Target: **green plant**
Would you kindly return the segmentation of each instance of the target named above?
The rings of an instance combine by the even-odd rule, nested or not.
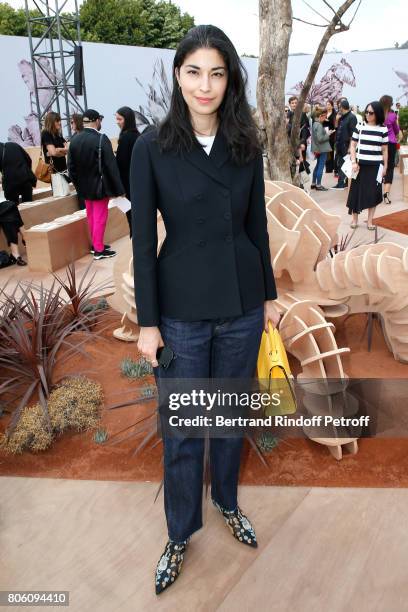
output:
[[[16,454],[28,450],[35,452],[46,450],[52,443],[56,435],[60,434],[69,429],[74,429],[78,431],[83,431],[96,427],[100,418],[100,409],[103,399],[102,386],[84,377],[74,377],[65,380],[56,389],[52,391],[47,401],[47,405],[50,422],[50,426],[48,429],[42,406],[38,403],[31,406],[25,406],[13,432],[0,438],[0,447],[7,452]]]
[[[99,429],[95,432],[93,440],[94,438],[95,443],[99,444],[103,444],[108,438],[108,434],[106,430],[104,429]]]
[[[84,307],[83,311],[86,313],[90,312],[94,312],[102,310],[107,310],[109,307],[108,303],[106,299],[107,298],[100,298],[97,302],[93,304],[89,304]]]
[[[152,398],[156,396],[157,394],[157,389],[155,385],[148,385],[145,387],[141,388],[140,393],[141,391],[141,397],[144,398]]]
[[[406,131],[408,130],[408,107],[404,107],[400,109],[398,113],[398,119],[399,125],[401,130]]]
[[[266,430],[261,433],[256,439],[256,443],[261,452],[266,454],[271,452],[275,448],[278,446],[279,442],[278,438],[276,437],[270,432]]]
[[[140,378],[153,373],[153,369],[150,363],[145,360],[144,358],[140,358],[136,361],[128,357],[123,360],[120,367],[122,375],[132,379]]]

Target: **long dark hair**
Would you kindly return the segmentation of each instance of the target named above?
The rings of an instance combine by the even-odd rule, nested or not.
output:
[[[83,118],[82,114],[77,113],[73,113],[71,117],[71,122],[75,127],[75,131],[78,132],[82,131],[84,129]]]
[[[260,149],[256,126],[246,96],[247,73],[232,43],[222,30],[212,25],[200,25],[189,30],[177,47],[173,63],[173,87],[169,112],[159,127],[158,138],[159,146],[162,151],[174,150],[179,153],[191,151],[193,147],[200,146],[194,134],[190,119],[189,110],[178,84],[175,73],[182,65],[186,57],[200,48],[216,49],[226,62],[228,81],[223,101],[218,109],[219,127],[227,142],[232,160],[240,166],[252,160]]]
[[[122,130],[121,128],[121,133],[128,131],[134,131],[138,132],[136,125],[135,113],[130,107],[124,106],[117,109],[116,113],[120,115],[124,118],[124,124]]]
[[[51,111],[46,114],[44,122],[44,126],[43,131],[47,131],[49,132],[54,136],[58,135],[59,133],[55,125],[57,121],[58,122],[61,121],[61,116],[57,113],[53,111]]]
[[[380,99],[379,101],[383,108],[384,112],[385,115],[392,110],[393,100],[392,96],[387,95],[383,95]]]
[[[376,120],[376,124],[380,126],[383,126],[385,119],[384,110],[380,102],[378,101],[374,101],[366,105],[366,107],[364,113],[364,120],[366,120],[366,112],[369,106],[372,106],[372,108],[374,112]]]

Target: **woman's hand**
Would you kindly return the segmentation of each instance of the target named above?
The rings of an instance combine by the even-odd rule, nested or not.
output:
[[[137,347],[144,358],[151,363],[152,367],[158,367],[156,356],[158,348],[164,346],[164,345],[159,328],[156,326],[154,327],[141,327]]]
[[[267,333],[269,330],[268,322],[270,321],[272,323],[273,327],[277,327],[280,319],[280,314],[275,305],[273,300],[269,300],[264,302],[264,328]]]
[[[354,172],[358,172],[359,170],[359,164],[357,162],[353,162],[352,165],[352,171]]]

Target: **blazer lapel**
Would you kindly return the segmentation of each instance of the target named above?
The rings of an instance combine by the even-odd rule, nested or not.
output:
[[[202,147],[196,147],[190,152],[185,154],[184,159],[198,168],[216,181],[227,187],[229,187],[228,181],[220,170],[223,165],[229,160],[229,154],[226,139],[218,128],[209,156]]]

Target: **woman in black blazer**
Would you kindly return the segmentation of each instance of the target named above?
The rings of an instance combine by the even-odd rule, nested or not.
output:
[[[271,264],[265,206],[262,156],[255,127],[245,93],[246,74],[234,47],[225,34],[215,26],[200,26],[190,30],[178,46],[173,63],[173,89],[169,113],[160,127],[140,136],[133,149],[130,181],[131,185],[135,294],[140,332],[138,349],[152,364],[160,392],[166,379],[250,379],[254,374],[262,331],[270,320],[275,326],[280,317],[272,301],[277,297]],[[157,594],[173,583],[178,576],[190,536],[202,526],[201,504],[202,500],[204,441],[202,437],[186,437],[169,427],[168,412],[161,410],[164,451],[164,499],[169,539],[157,566],[155,580]],[[210,438],[211,498],[235,537],[242,543],[255,547],[257,543],[253,527],[237,505],[237,490],[242,437]],[[166,238],[157,258],[157,210],[162,214],[166,230]],[[157,362],[157,350],[164,345],[175,354],[167,368]]]
[[[134,111],[129,107],[123,106],[116,111],[116,121],[121,131],[120,133],[116,155],[116,158],[122,183],[125,188],[126,197],[130,200],[130,185],[129,181],[130,171],[130,166],[133,147],[139,135],[136,124]],[[131,215],[131,211],[126,212],[130,231],[130,237],[132,237]]]

